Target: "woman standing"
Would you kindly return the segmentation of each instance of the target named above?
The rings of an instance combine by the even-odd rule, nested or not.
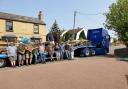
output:
[[[60,48],[58,43],[56,43],[54,48],[56,57],[58,62],[59,60],[60,62]]]
[[[42,62],[42,64],[45,64],[46,62],[45,58],[47,57],[44,55],[46,55],[45,51],[45,47],[44,43],[41,44],[40,42],[39,47],[39,52],[40,58]]]

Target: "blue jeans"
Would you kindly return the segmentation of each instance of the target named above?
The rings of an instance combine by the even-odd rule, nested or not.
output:
[[[46,57],[45,53],[39,53],[41,61],[42,61],[42,63],[46,61],[45,59]]]
[[[38,63],[38,55],[37,54],[33,54],[34,58],[34,64]]]
[[[64,51],[60,51],[60,59],[63,60],[64,56]]]
[[[69,59],[70,59],[70,51],[66,50],[65,49],[66,58]]]

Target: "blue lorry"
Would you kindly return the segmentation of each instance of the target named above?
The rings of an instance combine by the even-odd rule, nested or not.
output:
[[[107,54],[109,52],[109,48],[110,36],[108,33],[108,31],[102,28],[99,28],[95,29],[89,29],[87,33],[87,40],[90,41],[83,44],[81,44],[77,46],[75,46],[75,48],[74,52],[75,56],[87,56],[102,55]]]

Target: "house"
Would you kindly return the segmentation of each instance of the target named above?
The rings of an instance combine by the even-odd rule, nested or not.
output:
[[[62,37],[64,41],[72,40],[72,39],[76,40],[85,39],[87,38],[87,30],[86,30],[83,28],[77,28],[75,29],[70,29],[65,31],[61,34],[61,38]]]
[[[43,19],[42,18],[42,12],[40,11],[38,15],[38,18],[36,18],[24,16],[17,15],[8,13],[0,12],[0,40],[5,41],[16,41],[16,42],[20,39],[25,36],[29,37],[31,40],[32,41],[41,41],[45,42],[46,40],[46,25]]]

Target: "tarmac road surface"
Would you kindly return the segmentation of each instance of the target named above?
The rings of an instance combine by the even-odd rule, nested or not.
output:
[[[111,54],[110,56],[110,54],[106,56],[98,56],[83,58],[75,58],[75,60],[69,61],[53,62],[55,63],[40,64],[28,66],[13,68],[4,68],[0,69],[0,89],[128,89],[128,62],[123,61],[119,61]]]

